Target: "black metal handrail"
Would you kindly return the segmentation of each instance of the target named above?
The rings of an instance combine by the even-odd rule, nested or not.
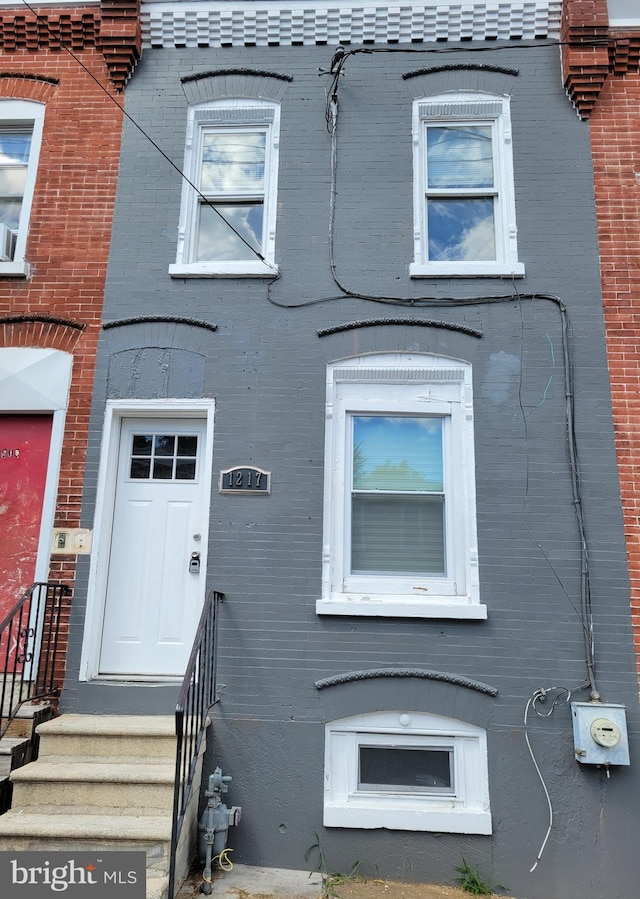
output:
[[[60,693],[59,674],[55,669],[61,660],[59,644],[60,635],[62,600],[71,593],[69,586],[56,583],[44,582],[34,584],[27,589],[15,606],[0,623],[0,738],[5,734],[22,704],[31,700],[55,697]]]
[[[168,892],[169,899],[173,899],[175,887],[176,855],[185,815],[192,793],[193,783],[203,739],[208,725],[210,708],[219,700],[216,694],[217,629],[219,606],[225,596],[217,591],[212,591],[207,595],[176,707],[175,716],[177,741],[172,830]]]

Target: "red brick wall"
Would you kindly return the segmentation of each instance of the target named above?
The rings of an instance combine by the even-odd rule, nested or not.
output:
[[[602,275],[602,284],[618,458],[631,584],[631,604],[638,669],[640,674],[640,74],[634,72],[621,77],[610,74],[590,118]]]
[[[612,394],[612,404],[631,589],[631,608],[638,673],[640,678],[640,71],[640,31],[629,29],[614,33],[609,27],[606,0],[564,0],[562,30],[562,62],[565,87],[580,116],[589,119],[594,174],[603,299]]]
[[[79,526],[80,509],[96,349],[100,325],[119,157],[122,115],[110,97],[116,97],[102,52],[92,46],[74,51],[88,72],[64,50],[41,47],[32,52],[25,50],[4,51],[0,60],[0,98],[36,99],[46,104],[43,137],[25,257],[32,268],[29,279],[0,278],[0,346],[51,347],[73,353],[73,371],[63,445],[55,519],[56,526]],[[75,556],[57,556],[51,561],[50,578],[74,585]],[[59,79],[58,85],[14,76],[16,72]],[[64,616],[64,650],[68,625],[68,606]],[[57,323],[47,321],[47,316],[57,318]]]

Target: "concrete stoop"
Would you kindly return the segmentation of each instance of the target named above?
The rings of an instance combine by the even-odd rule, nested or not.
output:
[[[147,859],[147,899],[166,899],[169,868],[176,744],[173,716],[112,716],[64,715],[39,726],[40,747],[38,760],[12,772],[13,794],[12,808],[0,818],[0,850],[145,850]],[[179,852],[177,883],[190,864],[189,845]]]
[[[26,702],[21,706],[6,732],[0,740],[0,815],[11,805],[11,788],[10,775],[12,771],[34,760],[38,754],[39,739],[36,733],[36,727],[50,719],[53,714],[53,710],[48,702]]]

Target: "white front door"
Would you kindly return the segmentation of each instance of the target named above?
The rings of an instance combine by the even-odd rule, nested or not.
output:
[[[206,423],[204,419],[123,418],[120,433],[114,507],[99,666],[102,675],[177,676],[184,674],[204,599],[209,501],[205,473],[208,457],[206,443]]]

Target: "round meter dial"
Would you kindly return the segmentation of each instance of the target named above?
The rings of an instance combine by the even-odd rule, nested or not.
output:
[[[595,742],[604,747],[614,747],[620,742],[621,736],[620,727],[613,721],[606,718],[597,718],[591,723],[590,730],[591,735]]]

